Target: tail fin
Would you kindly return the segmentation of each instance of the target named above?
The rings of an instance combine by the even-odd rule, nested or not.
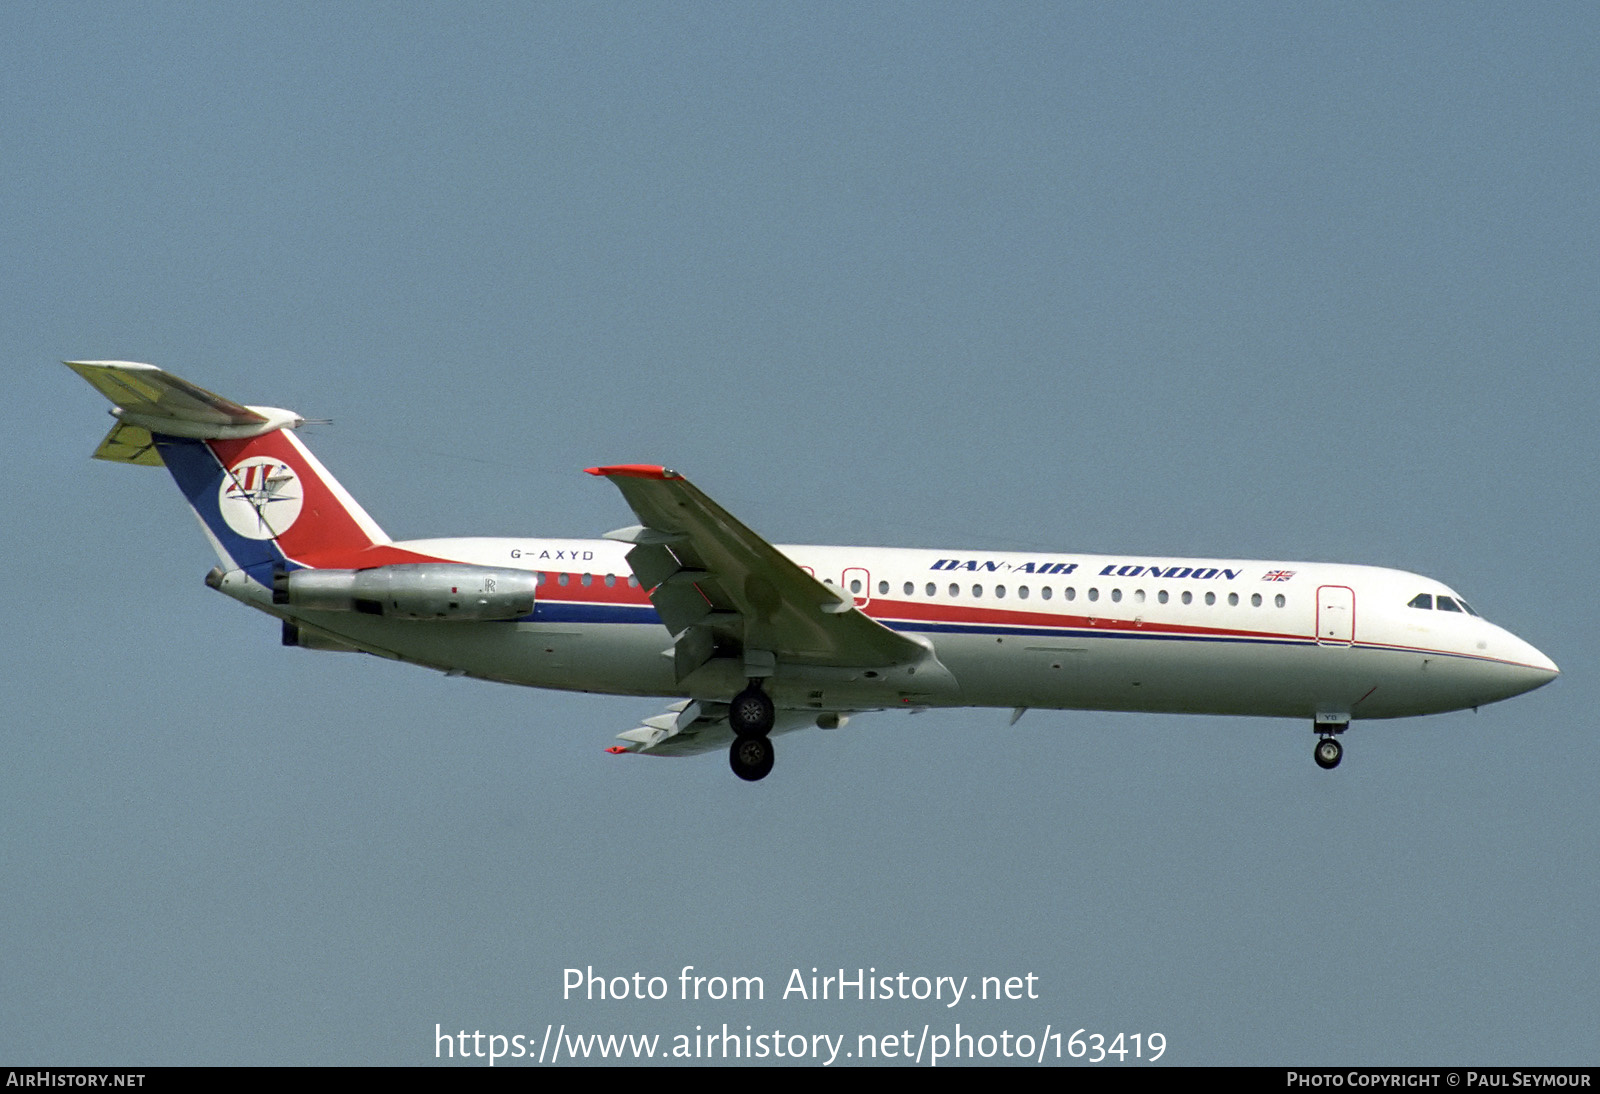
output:
[[[287,410],[237,404],[153,366],[128,362],[70,362],[66,363],[115,403],[112,414],[119,420],[95,452],[96,458],[149,465],[164,464],[174,477],[223,562],[270,586],[272,570],[300,568],[356,568],[390,562],[389,538],[291,431],[306,420]]]

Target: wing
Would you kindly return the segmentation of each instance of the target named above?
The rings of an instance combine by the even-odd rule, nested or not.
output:
[[[736,644],[753,668],[774,662],[797,666],[876,668],[920,662],[929,656],[928,647],[875,621],[857,609],[850,594],[819,581],[675,472],[662,467],[627,466],[593,467],[588,472],[612,479],[643,524],[609,533],[606,537],[634,544],[627,558],[665,625],[675,637],[680,679],[710,657],[719,645]]]
[[[915,708],[938,698],[950,700],[960,687],[926,638],[898,633],[861,613],[851,595],[817,579],[673,471],[653,466],[628,465],[591,468],[590,473],[612,479],[642,523],[606,534],[607,538],[633,544],[626,559],[674,640],[671,651],[678,682],[692,698],[624,733],[610,751],[678,755],[708,751],[731,742],[730,762],[741,779],[760,780],[772,767],[771,743],[751,741],[769,731],[747,728],[736,741],[729,708],[751,692],[766,693],[772,734],[810,726],[838,728],[848,712],[895,706]]]

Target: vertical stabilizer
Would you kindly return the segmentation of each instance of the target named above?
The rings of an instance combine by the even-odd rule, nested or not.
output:
[[[119,420],[94,454],[99,458],[139,464],[164,464],[173,476],[224,563],[270,585],[272,569],[356,567],[394,561],[382,550],[392,541],[291,431],[305,419],[280,408],[247,406],[228,400],[151,365],[109,361],[67,363],[115,404],[111,413]]]

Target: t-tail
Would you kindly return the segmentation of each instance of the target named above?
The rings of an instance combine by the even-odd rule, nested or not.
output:
[[[168,467],[225,566],[270,588],[274,572],[308,568],[364,568],[408,559],[408,553],[390,548],[391,540],[292,432],[307,420],[292,412],[272,407],[242,405],[203,389],[152,365],[128,362],[65,362],[114,404],[110,413],[118,420],[93,455],[102,460]]]

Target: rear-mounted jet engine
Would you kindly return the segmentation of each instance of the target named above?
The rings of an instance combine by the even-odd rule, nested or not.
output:
[[[277,571],[273,576],[273,603],[319,611],[352,611],[394,619],[438,621],[511,621],[533,613],[537,577],[532,572],[461,564],[406,563],[361,570],[313,570]]]

